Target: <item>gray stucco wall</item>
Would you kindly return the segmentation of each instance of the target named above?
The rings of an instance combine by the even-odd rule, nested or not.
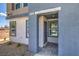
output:
[[[34,53],[38,52],[38,36],[37,31],[38,27],[37,29],[38,24],[37,21],[38,23],[37,16],[38,15],[33,15],[29,16],[29,30],[30,28],[29,33],[30,34],[29,41],[29,47],[30,51]]]
[[[79,9],[79,4],[56,4],[50,3],[52,4],[29,4],[29,7],[32,13],[33,12],[39,10],[44,10],[45,9],[52,8],[61,7],[61,11],[59,13],[59,20],[58,18],[59,22],[59,30],[58,45],[59,45],[58,50],[58,54],[61,55],[79,55],[79,11],[78,13]],[[30,36],[30,40],[29,38],[30,42],[31,43],[33,43],[37,41],[34,40],[37,40],[36,35],[37,37],[36,27],[35,26],[37,25],[36,22],[35,16],[29,19],[30,21],[30,31],[31,29]],[[34,48],[35,49],[36,43],[34,44],[35,46],[32,47],[32,50]],[[30,44],[30,46],[31,45],[33,44]],[[37,16],[36,17],[37,19]]]
[[[59,14],[59,55],[79,55],[79,4],[65,4],[61,6],[62,8],[61,12]]]

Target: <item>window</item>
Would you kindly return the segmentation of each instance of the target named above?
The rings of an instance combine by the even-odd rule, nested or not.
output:
[[[26,38],[30,37],[29,36],[29,27],[28,20],[26,20]]]
[[[16,21],[11,21],[10,24],[10,35],[12,36],[16,36]]]
[[[14,10],[14,3],[12,3],[12,10]]]
[[[49,34],[47,35],[51,36],[56,37],[58,36],[58,20],[54,20],[52,21],[48,21],[48,30]]]
[[[27,3],[23,3],[23,7],[26,7],[28,4]]]
[[[16,9],[19,9],[20,7],[20,3],[17,3],[16,5]]]

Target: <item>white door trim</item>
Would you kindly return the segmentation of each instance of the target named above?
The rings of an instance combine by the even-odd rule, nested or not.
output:
[[[39,14],[41,14],[51,12],[60,11],[61,9],[61,7],[57,7],[55,8],[47,9],[39,11],[37,11],[30,13],[30,15]]]
[[[57,7],[57,8],[48,9],[39,11],[36,11],[35,14],[41,14],[50,12],[59,11],[61,10],[61,7]]]

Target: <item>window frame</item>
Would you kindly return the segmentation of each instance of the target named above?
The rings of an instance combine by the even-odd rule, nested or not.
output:
[[[21,7],[21,4],[20,3],[16,3],[16,8],[16,9],[22,8]],[[19,8],[17,6],[19,4],[20,4],[19,7]]]
[[[26,38],[29,38],[29,27],[28,20],[26,20]]]
[[[10,36],[16,36],[16,21],[10,21]],[[12,26],[12,22],[15,22],[15,27],[13,29]],[[14,35],[11,34],[13,33]],[[14,33],[12,32],[14,31]]]
[[[23,3],[23,5],[23,7],[27,7],[28,5],[29,4],[27,3]],[[24,4],[28,4],[27,5],[24,5]]]
[[[12,3],[12,10],[16,9],[15,8],[14,3]]]
[[[47,22],[48,24],[48,37],[58,37],[58,26],[58,20],[56,20],[52,19],[52,20],[48,19],[49,20],[51,20]],[[51,26],[52,26],[53,21],[57,21],[57,26],[56,24],[57,27],[55,27],[57,30],[56,29],[57,32],[57,36],[53,35],[52,36],[52,31],[50,30],[52,30]],[[50,23],[49,24],[49,22],[50,22]]]

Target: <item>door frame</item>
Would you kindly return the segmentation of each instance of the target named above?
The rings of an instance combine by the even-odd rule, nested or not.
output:
[[[61,7],[56,7],[57,8],[45,9],[45,10],[35,11],[35,12],[32,12],[29,14],[30,16],[37,15],[38,16],[38,15],[47,14],[47,13],[53,13],[53,12],[58,11],[58,12],[61,11]],[[40,40],[39,37],[37,39],[38,40],[37,42],[38,42],[38,45],[36,45],[37,46],[37,49],[39,47],[39,42],[38,42]],[[39,35],[39,32],[36,33]],[[39,31],[39,28],[38,28],[38,31]],[[38,21],[39,24],[39,21]],[[42,42],[43,40],[41,42]],[[37,19],[38,20],[38,19]],[[39,26],[38,26],[39,27]],[[31,44],[31,43],[30,44]]]
[[[48,35],[48,24],[45,25],[45,21],[47,24],[47,22],[48,21],[44,20],[44,33],[43,31],[44,35],[44,37],[43,41],[44,39],[43,46],[46,46],[47,42],[48,37],[47,39]],[[45,32],[45,28],[46,29],[46,33]],[[45,33],[46,35],[46,38],[45,37]],[[45,38],[46,40],[46,41],[45,43]],[[45,27],[46,25],[46,28]]]

